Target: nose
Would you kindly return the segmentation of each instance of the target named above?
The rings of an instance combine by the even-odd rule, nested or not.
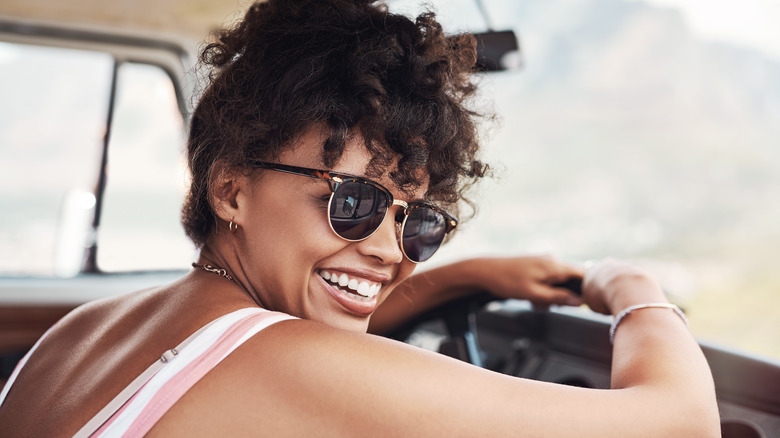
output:
[[[359,252],[377,259],[384,264],[393,264],[400,263],[404,258],[403,254],[400,248],[400,225],[396,223],[395,219],[397,206],[393,206],[386,214],[379,228],[369,237],[357,243]]]

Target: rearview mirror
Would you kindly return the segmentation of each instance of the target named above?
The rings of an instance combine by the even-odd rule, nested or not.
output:
[[[477,41],[477,61],[476,70],[485,72],[496,71],[510,70],[518,68],[522,65],[522,58],[520,54],[518,40],[514,31],[508,30],[506,31],[490,31],[482,33],[475,33],[474,35]]]

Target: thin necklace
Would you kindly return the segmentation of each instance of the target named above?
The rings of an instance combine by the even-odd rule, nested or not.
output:
[[[219,275],[235,283],[235,281],[232,276],[228,273],[226,269],[222,268],[209,264],[200,264],[193,262],[192,265],[195,268],[199,269]]]

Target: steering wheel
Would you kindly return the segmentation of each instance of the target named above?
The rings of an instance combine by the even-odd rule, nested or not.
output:
[[[389,332],[385,336],[397,340],[404,341],[422,325],[428,322],[438,320],[443,321],[449,339],[446,350],[441,352],[477,366],[484,367],[483,360],[477,341],[476,332],[476,314],[489,303],[500,300],[486,291],[476,291],[471,294],[449,302],[423,313]],[[582,295],[582,279],[574,278],[552,286],[567,289],[578,295]]]

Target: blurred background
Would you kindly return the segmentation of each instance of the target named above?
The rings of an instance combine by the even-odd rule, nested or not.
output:
[[[482,184],[474,195],[480,210],[428,266],[477,255],[551,253],[574,263],[611,256],[635,260],[658,275],[673,300],[687,309],[694,334],[705,340],[780,361],[780,73],[780,2],[773,0],[481,0],[431,1],[388,0],[390,10],[412,14],[429,7],[439,13],[447,31],[515,30],[522,49],[504,59],[508,70],[479,77],[483,92],[475,107],[499,114],[497,122],[484,125],[485,159],[492,164],[498,177]],[[0,41],[0,276],[76,276],[81,265],[64,230],[79,229],[89,235],[83,213],[94,207],[93,188],[110,85],[111,57],[87,50],[51,50]],[[189,267],[194,252],[178,225],[178,212],[186,181],[180,158],[186,124],[168,74],[152,66],[130,62],[119,73],[106,198],[99,235],[98,268],[107,272]],[[216,0],[46,0],[0,0],[0,17],[70,24],[77,28],[108,29],[175,40],[192,55],[210,30],[238,18],[249,2]]]

